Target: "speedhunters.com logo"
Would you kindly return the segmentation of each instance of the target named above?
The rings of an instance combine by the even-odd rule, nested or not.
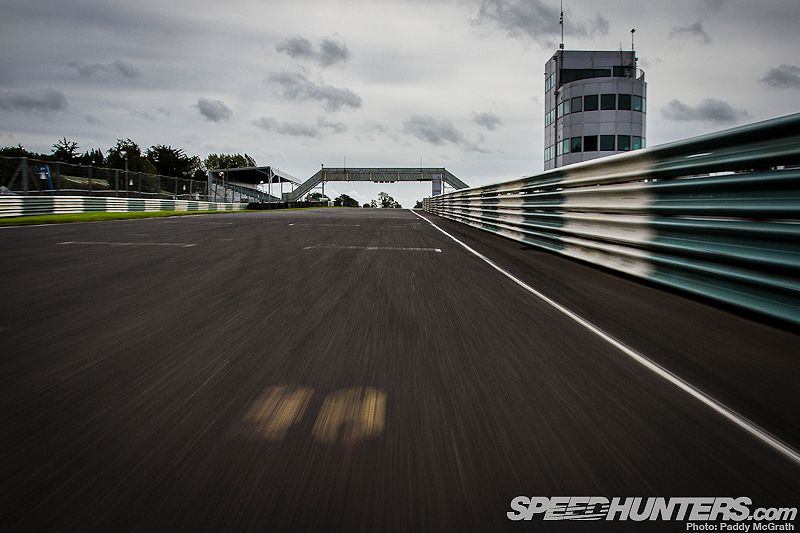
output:
[[[686,531],[795,531],[794,522],[797,515],[797,507],[775,508],[753,508],[751,499],[747,497],[646,497],[615,497],[610,499],[605,497],[538,497],[516,496],[510,503],[511,510],[506,515],[511,521],[530,520],[537,516],[543,520],[607,521],[687,521]]]

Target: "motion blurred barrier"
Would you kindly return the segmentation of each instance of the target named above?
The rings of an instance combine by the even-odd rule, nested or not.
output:
[[[34,215],[70,214],[96,212],[144,212],[167,211],[208,211],[243,210],[247,208],[247,203],[234,203],[212,202],[185,200],[171,200],[128,198],[76,196],[22,196],[10,195],[0,197],[0,217],[9,217]]]
[[[468,188],[423,200],[425,211],[524,243],[800,325],[800,117],[800,113],[729,130],[561,168],[528,177],[485,186]]]

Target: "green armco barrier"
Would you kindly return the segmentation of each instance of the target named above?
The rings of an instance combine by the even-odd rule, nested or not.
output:
[[[800,325],[800,113],[664,145],[580,163],[522,178],[458,191],[423,200],[425,211],[524,243]]]

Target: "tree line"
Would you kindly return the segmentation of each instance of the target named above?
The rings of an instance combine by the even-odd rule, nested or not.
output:
[[[190,156],[182,149],[160,144],[152,146],[144,150],[134,141],[129,138],[119,140],[104,153],[96,147],[82,152],[77,142],[64,137],[53,144],[51,153],[46,154],[29,151],[20,144],[10,147],[0,147],[0,156],[13,157],[27,157],[33,159],[71,164],[123,169],[127,166],[129,171],[147,173],[179,178],[205,180],[207,170],[221,168],[239,168],[256,166],[256,160],[248,154],[210,154],[204,160],[197,156]]]

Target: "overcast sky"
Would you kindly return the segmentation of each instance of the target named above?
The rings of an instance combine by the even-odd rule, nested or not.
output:
[[[325,166],[373,166],[444,166],[471,186],[538,173],[543,169],[543,67],[559,41],[557,0],[293,0],[141,0],[134,2],[87,0],[0,0],[0,146],[21,143],[31,150],[48,152],[61,135],[77,141],[82,149],[111,147],[117,138],[130,137],[145,148],[158,143],[184,148],[189,155],[246,151],[262,165],[271,164],[303,180]],[[566,49],[630,49],[630,28],[636,28],[636,47],[648,84],[647,142],[649,146],[800,111],[800,2],[796,0],[619,0],[613,1],[569,0],[565,2]],[[330,184],[328,194],[345,192],[364,202],[385,190],[407,206],[430,193],[430,184]]]

